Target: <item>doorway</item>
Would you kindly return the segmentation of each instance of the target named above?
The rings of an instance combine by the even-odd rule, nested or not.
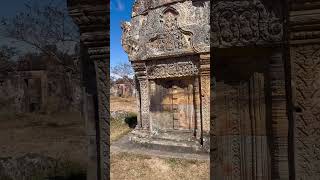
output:
[[[151,123],[152,129],[160,131],[175,130],[179,130],[190,131],[194,130],[195,126],[194,103],[194,87],[192,78],[180,78],[178,79],[157,79],[150,83],[151,100],[150,105],[151,119]]]

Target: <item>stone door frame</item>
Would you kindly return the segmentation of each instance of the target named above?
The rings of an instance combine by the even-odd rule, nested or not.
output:
[[[273,164],[268,171],[270,172],[269,177],[274,179],[279,173],[281,177],[288,178],[288,159],[283,157],[288,157],[288,124],[287,105],[285,69],[285,49],[280,46],[276,46],[272,47],[268,46],[261,46],[259,47],[247,47],[235,48],[213,49],[214,58],[213,59],[212,77],[216,77],[217,60],[220,53],[222,57],[227,57],[227,54],[236,54],[235,57],[252,57],[252,54],[258,57],[261,56],[260,51],[265,52],[268,56],[264,59],[268,61],[267,66],[266,73],[269,83],[268,83],[270,87],[267,87],[269,98],[266,98],[267,104],[270,104],[270,111],[268,112],[269,118],[265,119],[270,122],[270,131],[266,134],[271,141],[270,151],[271,164]],[[213,118],[211,132],[213,139],[211,148],[216,149],[220,147],[217,143],[217,139],[214,119]],[[214,177],[223,179],[223,175],[216,174]],[[215,149],[213,152],[214,157],[219,157]],[[219,161],[218,161],[214,168],[220,168]],[[213,97],[213,103],[215,103],[215,94]],[[236,50],[239,54],[233,52],[231,50]],[[215,112],[214,108],[213,106],[212,113]],[[216,89],[212,89],[213,94]],[[213,160],[212,163],[216,163]],[[215,118],[214,114],[212,117]]]

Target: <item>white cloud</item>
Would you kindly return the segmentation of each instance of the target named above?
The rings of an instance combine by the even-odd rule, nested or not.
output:
[[[116,10],[121,11],[123,11],[125,8],[125,6],[122,0],[116,0],[115,7],[116,5]]]

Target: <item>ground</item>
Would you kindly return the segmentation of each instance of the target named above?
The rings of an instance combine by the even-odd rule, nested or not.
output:
[[[52,115],[36,114],[17,114],[6,112],[0,112],[0,151],[1,157],[8,157],[20,155],[27,153],[37,153],[51,156],[56,159],[68,160],[76,163],[81,166],[86,166],[85,158],[87,155],[86,143],[85,124],[79,113],[60,113]],[[209,161],[184,160],[171,158],[161,158],[152,156],[140,155],[117,152],[118,153],[111,152],[111,179],[120,180],[141,180],[160,179],[158,180],[191,179],[198,180],[205,179],[209,179]],[[136,107],[135,98],[119,98],[111,97],[111,111],[128,111],[132,114],[137,113]],[[132,130],[126,123],[118,119],[111,120],[111,143],[121,138]]]
[[[190,160],[171,158],[161,158],[153,156],[142,155],[132,154],[121,152],[111,152],[111,179],[118,180],[137,180],[135,179],[144,180],[156,179],[163,180],[204,180],[209,179],[209,161],[201,160]],[[123,98],[111,97],[111,111],[127,111],[137,113],[136,104],[135,98]],[[132,130],[128,126],[127,124],[120,120],[114,119],[111,122],[111,144],[125,135]]]
[[[37,153],[51,156],[51,157],[59,159],[66,159],[83,164],[87,163],[83,158],[86,154],[86,139],[84,125],[84,120],[81,118],[80,113],[61,113],[53,115],[29,114],[14,114],[6,112],[1,112],[0,119],[0,151],[1,157],[9,156],[9,157],[21,155],[27,153]]]

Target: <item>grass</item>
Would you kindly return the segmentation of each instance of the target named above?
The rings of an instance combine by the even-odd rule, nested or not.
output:
[[[137,180],[135,179],[143,180],[157,179],[158,180],[209,180],[209,161],[186,160],[182,159],[166,158],[162,158],[144,155],[140,155],[120,152],[111,152],[111,180]],[[130,114],[124,121],[117,119],[111,119],[111,138],[111,143],[119,139],[131,131],[130,127],[133,128],[136,123],[136,114]],[[111,100],[111,109],[115,111],[120,110],[130,112],[136,108],[135,99],[126,99],[122,98],[112,97]],[[136,110],[131,112],[137,112]]]
[[[0,145],[0,153],[2,157],[14,157],[29,153],[33,153],[40,154],[51,157],[60,161],[64,161],[66,159],[71,162],[64,162],[64,167],[50,174],[56,180],[70,180],[75,179],[79,180],[84,179],[85,175],[84,167],[86,166],[87,156],[85,121],[81,118],[80,113],[72,112],[56,113],[51,115],[36,113],[23,113],[19,114],[10,112],[2,111],[0,114],[0,141],[2,142]],[[30,180],[46,180],[44,174],[39,173]]]
[[[111,119],[111,124],[110,133],[111,133],[110,137],[111,143],[119,139],[130,132],[131,130],[132,132],[132,130],[127,123],[121,120],[117,119]]]
[[[134,179],[145,180],[153,179],[162,180],[205,180],[209,179],[209,161],[203,161],[189,160],[169,158],[168,159],[127,153],[118,153],[116,154],[111,154],[111,179],[114,180],[136,180]]]

